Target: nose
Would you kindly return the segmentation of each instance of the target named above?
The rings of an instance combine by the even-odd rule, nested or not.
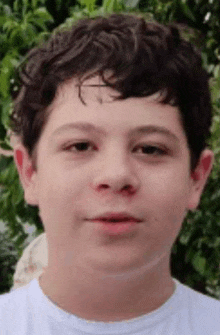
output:
[[[109,154],[102,158],[102,162],[99,163],[99,168],[97,173],[93,180],[92,188],[96,191],[103,195],[107,193],[110,194],[122,194],[131,195],[135,194],[138,190],[140,186],[140,181],[134,168],[131,161],[130,157],[127,157],[125,153],[119,152],[121,151],[116,149],[112,152],[109,152]]]

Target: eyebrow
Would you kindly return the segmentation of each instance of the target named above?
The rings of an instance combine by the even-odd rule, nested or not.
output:
[[[106,133],[101,127],[93,125],[93,124],[85,122],[78,122],[74,123],[71,123],[65,124],[58,128],[52,133],[52,137],[57,136],[68,131],[79,130],[92,133],[99,133],[105,136],[107,135]],[[175,134],[165,127],[152,125],[148,125],[144,126],[140,126],[133,129],[128,132],[130,136],[138,134],[149,134],[158,133],[166,136],[170,138],[176,142],[179,142],[179,139]]]

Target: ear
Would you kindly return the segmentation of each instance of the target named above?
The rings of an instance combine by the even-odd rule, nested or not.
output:
[[[26,149],[22,144],[19,144],[14,146],[14,158],[15,162],[19,175],[21,184],[22,184],[24,191],[24,196],[27,203],[34,206],[38,205],[37,190],[37,172],[34,167],[32,159],[30,158]]]
[[[196,168],[195,169],[191,174],[191,194],[189,199],[188,208],[190,210],[196,209],[198,207],[202,193],[206,184],[208,178],[212,169],[214,159],[214,155],[212,151],[208,149],[205,149],[202,153],[199,161]]]

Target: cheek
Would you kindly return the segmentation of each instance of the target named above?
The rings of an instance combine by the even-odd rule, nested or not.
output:
[[[42,195],[45,194],[45,197],[50,197],[51,195],[55,197],[65,197],[75,193],[79,192],[85,183],[85,172],[80,169],[67,168],[58,162],[52,162],[48,163],[47,162],[48,170],[45,166],[40,172],[40,188]]]
[[[144,198],[147,205],[146,205],[149,209],[154,217],[154,220],[158,222],[159,227],[159,222],[163,221],[168,228],[176,226],[181,225],[184,218],[190,194],[190,178],[186,168],[184,171],[183,169],[175,172],[171,170],[161,173],[156,173],[146,177],[147,183],[144,187],[145,193],[146,191]]]
[[[77,209],[77,203],[81,197],[84,188],[85,180],[80,172],[76,173],[65,171],[65,173],[59,173],[58,169],[48,169],[47,172],[41,171],[39,178],[39,185],[38,189],[39,199],[39,204],[40,214],[43,222],[51,222],[68,221],[73,219],[73,216]]]
[[[171,166],[170,168],[152,171],[152,173],[147,177],[146,175],[146,180],[148,180],[149,188],[147,184],[145,188],[148,188],[152,196],[155,200],[158,199],[162,203],[167,204],[171,207],[173,202],[176,203],[184,204],[186,200],[189,195],[190,189],[190,175],[187,167],[180,166],[175,168]]]

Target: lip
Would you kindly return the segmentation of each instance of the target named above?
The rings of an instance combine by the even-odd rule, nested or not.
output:
[[[142,220],[133,215],[130,214],[126,212],[107,212],[88,221],[92,221],[95,225],[96,229],[108,235],[115,235],[113,236],[128,234],[135,231],[137,229],[138,223],[142,222]]]
[[[131,214],[127,212],[107,212],[100,215],[90,219],[90,220],[95,221],[100,221],[113,224],[121,223],[126,222],[124,223],[133,222],[139,222],[143,221],[139,218],[138,218],[132,214]]]

